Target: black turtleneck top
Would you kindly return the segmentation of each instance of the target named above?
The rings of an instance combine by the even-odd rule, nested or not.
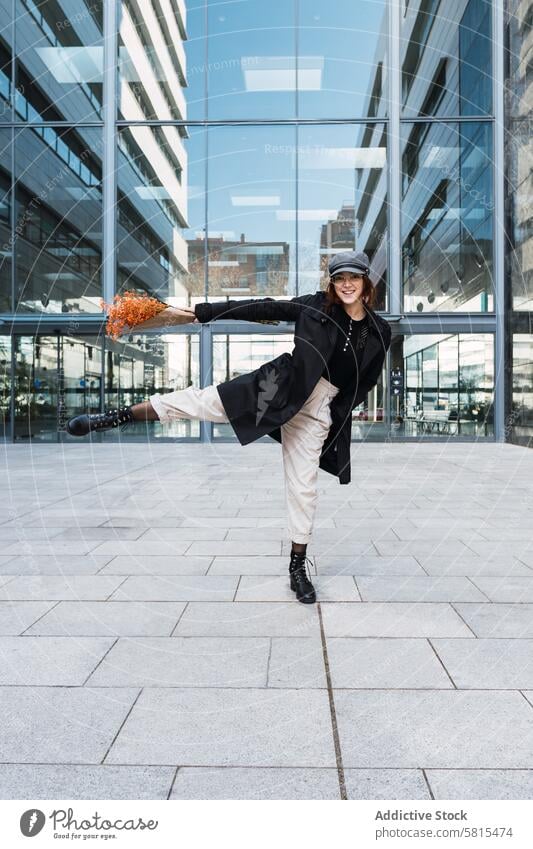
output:
[[[361,320],[352,319],[342,307],[338,312],[338,329],[335,347],[322,373],[323,377],[340,389],[344,388],[358,374],[364,350],[364,343],[361,348],[357,348],[357,343],[361,335],[365,336],[368,332],[368,318],[366,314]],[[361,343],[367,339],[361,338]]]

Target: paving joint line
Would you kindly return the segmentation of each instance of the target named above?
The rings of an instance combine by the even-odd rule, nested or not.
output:
[[[328,653],[322,617],[321,605],[319,601],[317,604],[317,610],[319,621],[321,640],[326,679],[326,684],[328,696],[336,762],[340,796],[341,800],[347,800],[347,795],[343,762],[339,735],[338,730],[336,712],[332,687]]]
[[[171,782],[167,796],[167,800],[170,800],[171,795],[180,769],[180,766],[178,765],[175,770],[174,775],[171,781]]]
[[[138,692],[132,703],[126,713],[126,714],[117,731],[110,743],[103,757],[100,762],[100,765],[104,765],[105,760],[110,752],[112,747],[117,739],[122,729],[125,725],[142,693],[144,688],[140,687]]]
[[[430,793],[430,797],[433,801],[435,798],[428,777],[426,773],[426,769],[421,767],[421,771],[428,789],[429,795]]]
[[[479,639],[478,635],[474,631],[473,629],[456,608],[454,605],[458,602],[447,602],[450,606],[463,622],[471,632],[475,639]],[[485,602],[470,602],[476,604],[481,604],[485,605]]]
[[[437,659],[443,668],[447,675],[454,689],[457,690],[459,689],[455,683],[452,677],[448,671],[444,663],[438,653],[432,642],[431,638],[426,638]]]
[[[57,600],[50,608],[43,613],[33,622],[25,628],[23,630],[18,636],[23,636],[27,630],[32,627],[44,617],[53,610],[60,604],[62,603],[62,600]]]
[[[95,666],[87,676],[81,685],[82,687],[86,686],[88,681],[104,660],[109,653],[114,647],[116,645],[120,638],[116,637],[97,663]]]

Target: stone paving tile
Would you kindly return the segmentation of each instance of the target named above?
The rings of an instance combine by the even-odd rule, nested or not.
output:
[[[531,541],[532,536],[531,531],[527,526],[525,522],[523,527],[486,527],[479,532],[486,540],[499,541],[508,540]]]
[[[319,558],[329,557],[333,557],[337,559],[343,557],[352,557],[368,555],[375,556],[378,554],[374,543],[370,541],[344,540],[342,538],[337,542],[328,542],[318,543],[314,541],[309,546],[309,553]],[[291,548],[291,542],[285,541],[282,544],[282,554],[289,557]]]
[[[332,686],[336,688],[350,688],[357,689],[370,688],[451,689],[453,685],[427,640],[422,639],[382,638],[336,638],[328,637],[327,646]]]
[[[202,541],[192,542],[187,550],[188,555],[232,556],[243,556],[250,557],[269,555],[281,555],[281,545],[279,541],[273,540],[255,540],[251,534],[251,538],[246,540]]]
[[[523,694],[525,697],[531,704],[533,707],[533,690],[522,690]]]
[[[325,575],[339,575],[343,574],[354,575],[364,575],[401,576],[418,575],[423,576],[427,574],[418,561],[410,555],[406,556],[386,557],[376,555],[332,556],[317,554],[315,558],[318,574]]]
[[[511,555],[507,557],[503,555],[492,559],[473,555],[446,557],[442,556],[418,557],[420,564],[427,573],[432,576],[469,576],[473,578],[477,576],[498,576],[515,575],[532,576],[532,570],[516,558]]]
[[[301,638],[289,637],[277,637],[272,639],[272,643],[268,673],[268,687],[297,688],[322,688],[327,687],[322,643],[320,637]]]
[[[70,575],[66,576],[56,575],[25,575],[16,578],[0,589],[0,600],[31,600],[35,599],[56,600],[82,599],[87,600],[105,600],[121,583],[124,579],[119,576]]]
[[[434,540],[404,541],[375,541],[375,546],[379,555],[386,556],[392,556],[400,554],[407,555],[411,555],[415,557],[428,557],[445,556],[450,557],[451,555],[476,553],[462,541],[456,538],[448,538],[444,540],[438,534]]]
[[[225,517],[211,517],[210,519],[191,517],[187,517],[183,519],[181,527],[186,527],[190,528],[195,527],[208,527],[229,529],[236,528],[257,528],[258,518],[234,517],[227,518]],[[275,520],[281,522],[284,520]]]
[[[430,769],[425,772],[435,799],[507,800],[526,800],[530,801],[533,797],[533,769],[492,769],[446,770]]]
[[[208,575],[256,575],[260,576],[273,575],[288,575],[289,560],[288,556],[223,557],[215,556],[209,569]],[[311,573],[315,574],[316,570],[310,566]]]
[[[97,541],[52,541],[48,542],[42,541],[19,541],[11,543],[6,543],[3,549],[4,555],[24,555],[28,556],[33,555],[37,556],[44,555],[52,556],[61,555],[82,555],[87,554],[95,549]]]
[[[190,766],[251,766],[332,767],[336,765],[327,692],[323,690],[194,688],[166,689],[144,689],[105,759],[106,763],[186,764]]]
[[[332,768],[315,768],[311,769],[297,768],[211,767],[180,767],[169,799],[189,799],[280,800],[340,800],[339,782],[337,770]]]
[[[21,525],[14,526],[6,525],[0,525],[0,541],[3,545],[7,541],[11,542],[38,541],[43,541],[60,538],[65,531],[65,527],[28,527]]]
[[[83,528],[98,527],[104,523],[108,518],[108,514],[104,513],[97,515],[83,513],[79,515],[72,515],[64,511],[63,514],[57,513],[55,522],[51,521],[52,517],[40,513],[20,516],[16,521],[17,525],[28,529],[32,528],[45,530],[49,527],[60,526],[64,529],[69,528]]]
[[[181,526],[177,528],[161,528],[151,529],[146,532],[142,538],[142,542],[172,542],[176,541],[181,542],[192,542],[204,540],[225,540],[227,533],[227,529],[214,527],[191,527]],[[254,531],[254,538],[257,538]]]
[[[132,557],[118,555],[111,559],[105,567],[101,569],[100,574],[115,575],[205,575],[213,561],[213,557],[198,557],[182,555],[171,556],[151,555],[139,555]]]
[[[484,689],[515,689],[533,687],[533,639],[486,639],[468,640],[456,639],[452,640],[436,639],[432,641],[436,651],[457,687],[461,689],[469,688]]]
[[[0,587],[3,586],[12,580],[16,576],[10,575],[1,575],[0,578]]]
[[[148,637],[147,638],[119,639],[87,683],[91,686],[187,687],[266,687],[270,642],[269,638],[214,638],[208,637],[164,638]]]
[[[434,525],[432,521],[422,527],[418,526],[409,527],[405,526],[400,527],[397,522],[394,526],[397,537],[402,541],[411,541],[416,542],[426,540],[445,543],[448,538],[461,540],[465,543],[469,545],[471,541],[481,542],[486,538],[481,535],[480,529],[472,526],[472,523],[457,524],[457,522],[452,522],[444,523],[440,526]]]
[[[293,602],[288,603],[250,602],[236,602],[232,604],[222,604],[205,602],[193,602],[188,605],[175,630],[176,636],[278,636],[297,637],[316,636],[320,630],[316,605],[305,605]]]
[[[144,541],[144,538],[137,541],[132,541],[110,540],[99,544],[92,552],[96,555],[100,555],[137,557],[145,555],[152,556],[168,556],[183,555],[189,548],[191,544],[189,541]]]
[[[11,555],[7,556],[3,555],[0,555],[0,569],[3,572],[8,571],[4,568],[15,559],[15,555]]]
[[[195,507],[191,514],[185,506],[182,512],[178,512],[174,511],[171,515],[183,520],[202,517],[203,518],[218,518],[222,517],[229,518],[242,515],[238,507],[231,508],[227,507],[222,508],[218,507]],[[251,511],[252,515],[255,511]]]
[[[110,799],[137,800],[167,799],[176,770],[172,767],[51,764],[0,764],[0,798],[5,800],[36,799],[68,799],[85,800],[89,799],[106,800]]]
[[[528,552],[521,551],[517,556],[519,560],[528,566],[533,570],[533,551],[526,551]]]
[[[117,601],[128,601],[132,600],[147,601],[196,601],[231,602],[234,597],[238,582],[238,578],[233,576],[189,575],[184,576],[176,575],[161,576],[149,575],[147,576],[133,576],[126,579],[112,596],[110,600]]]
[[[467,603],[457,603],[453,605],[460,615],[468,625],[477,638],[533,638],[533,604],[517,604],[491,603],[487,604]]]
[[[277,527],[265,526],[263,527],[255,527],[253,530],[248,527],[236,528],[230,528],[226,529],[226,535],[225,539],[229,541],[236,540],[252,540],[256,541],[260,540],[275,541],[281,546],[281,542],[289,540],[288,533],[284,527]]]
[[[27,575],[93,575],[99,572],[111,559],[111,555],[95,557],[90,554],[83,556],[72,555],[44,556],[40,555],[28,556],[12,556],[9,561],[0,566],[0,572],[4,574]]]
[[[533,762],[533,711],[519,692],[436,690],[421,691],[389,690],[333,690],[339,733],[345,767],[359,766],[417,768],[526,768]]]
[[[0,727],[0,763],[44,763],[97,764],[101,762],[139,693],[137,689],[119,688],[58,687],[13,686],[0,688],[0,713],[2,720]]]
[[[361,597],[365,601],[432,602],[475,601],[487,601],[486,596],[465,577],[440,577],[418,576],[356,576],[356,581]]]
[[[483,577],[474,579],[475,584],[482,590],[489,599],[495,602],[533,602],[533,573],[531,577],[519,576],[491,577]]]
[[[72,528],[62,530],[54,539],[58,541],[67,540],[93,540],[97,541],[116,540],[135,540],[142,536],[145,531],[141,528],[136,527],[128,528],[112,528],[96,527]]]
[[[259,508],[257,504],[254,501],[254,505],[250,507],[241,507],[236,514],[240,517],[256,517],[258,514],[265,517],[285,519],[286,515],[286,507],[284,506],[277,508],[273,508],[266,506]]]
[[[2,660],[0,667],[0,686],[17,685],[81,686],[114,642],[109,638],[89,637],[73,640],[68,637],[0,636],[0,656]]]
[[[153,517],[146,521],[141,522],[138,518],[127,516],[120,518],[116,517],[111,519],[109,518],[102,523],[102,527],[115,528],[115,529],[137,527],[144,531],[150,530],[152,528],[175,528],[181,525],[181,520],[176,518],[160,517]]]
[[[123,602],[107,601],[103,602],[65,601],[59,603],[27,630],[26,635],[108,636],[170,636],[186,606],[186,602]]]
[[[427,785],[421,770],[409,769],[371,769],[344,769],[345,783],[348,799],[355,800],[374,800],[381,799],[385,800],[394,799],[427,800],[431,798]]]
[[[381,603],[366,602],[358,604],[337,603],[333,604],[324,603],[322,610],[325,634],[329,637],[440,637],[473,637],[472,633],[452,607],[444,603],[399,603],[393,602]]]
[[[290,583],[287,576],[243,576],[240,581],[235,599],[237,601],[289,601],[295,598],[294,592],[290,588]],[[313,580],[318,601],[350,601],[359,602],[360,598],[352,576],[321,576]]]
[[[533,559],[533,549],[530,542],[524,541],[502,540],[500,541],[491,541],[475,542],[470,546],[474,552],[481,557],[492,556],[500,554],[509,555],[510,553],[526,563]]]
[[[0,635],[4,636],[13,635],[19,635],[35,622],[48,611],[53,608],[55,602],[45,601],[0,601]]]

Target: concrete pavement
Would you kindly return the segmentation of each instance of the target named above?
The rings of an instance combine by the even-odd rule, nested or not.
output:
[[[0,508],[0,798],[96,798],[531,799],[533,790],[533,452],[513,445],[443,444],[353,444],[351,485],[343,486],[321,470],[316,530],[309,547],[319,605],[299,605],[287,585],[288,556],[281,453],[278,445],[110,444],[4,446]]]

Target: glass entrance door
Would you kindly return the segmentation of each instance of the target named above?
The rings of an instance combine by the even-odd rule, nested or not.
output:
[[[14,402],[14,441],[54,442],[69,438],[64,432],[65,423],[69,418],[84,412],[99,412],[101,407],[102,371],[101,343],[96,337],[43,336],[19,335],[14,337],[15,369]]]
[[[46,442],[57,441],[58,425],[58,338],[54,336],[14,336],[15,362],[14,413],[14,441],[31,441]]]

